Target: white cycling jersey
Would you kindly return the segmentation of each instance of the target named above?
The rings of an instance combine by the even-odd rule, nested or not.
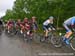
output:
[[[46,26],[51,23],[52,25],[53,23],[53,21],[50,22],[50,20],[46,20],[43,24],[43,25],[47,25]]]

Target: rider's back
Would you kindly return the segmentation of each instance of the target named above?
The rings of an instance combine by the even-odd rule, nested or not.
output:
[[[48,20],[47,20],[42,24],[44,25],[48,25],[50,21]]]
[[[75,22],[75,16],[73,17],[72,17],[68,19],[64,22],[65,24],[70,25]]]

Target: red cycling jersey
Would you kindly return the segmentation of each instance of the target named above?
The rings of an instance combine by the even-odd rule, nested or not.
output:
[[[25,29],[28,30],[30,30],[30,26],[27,22],[25,25]]]
[[[15,23],[19,26],[23,23],[20,22]]]
[[[13,21],[8,21],[7,25],[8,23],[8,25],[13,24]]]

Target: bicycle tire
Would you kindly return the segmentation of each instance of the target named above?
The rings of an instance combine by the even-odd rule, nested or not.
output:
[[[55,47],[61,47],[62,46],[61,42],[61,38],[60,38],[56,36],[52,35],[51,38],[51,42],[54,46]]]
[[[73,48],[71,49],[75,51],[75,38],[73,38],[70,43],[70,47]]]
[[[45,37],[40,37],[40,42],[45,42]]]

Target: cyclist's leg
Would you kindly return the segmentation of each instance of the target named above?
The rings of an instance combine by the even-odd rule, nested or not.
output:
[[[16,29],[20,28],[18,27],[20,26],[16,25]]]
[[[30,36],[33,36],[33,32],[34,31],[30,30]]]
[[[19,32],[23,33],[25,28],[24,28],[23,24],[21,27],[21,31]]]
[[[69,44],[69,38],[72,34],[71,28],[70,30],[69,27],[65,24],[63,24],[63,25],[67,31],[64,37],[64,42],[65,40],[66,44]]]
[[[16,25],[16,29],[15,27],[16,30],[15,35],[17,33],[20,27],[19,25]]]
[[[10,31],[11,25],[9,24],[7,25],[8,33],[10,33]]]
[[[72,33],[71,28],[70,30],[68,26],[64,24],[64,26],[67,32],[66,31],[65,37],[68,38],[72,35]]]
[[[12,24],[10,24],[10,28],[13,29],[14,27],[14,25]]]
[[[45,34],[45,39],[49,38],[48,37],[48,27],[47,26],[43,26],[43,27]]]
[[[33,34],[33,30],[31,26],[30,26],[28,30],[29,31],[29,35],[32,36]]]

